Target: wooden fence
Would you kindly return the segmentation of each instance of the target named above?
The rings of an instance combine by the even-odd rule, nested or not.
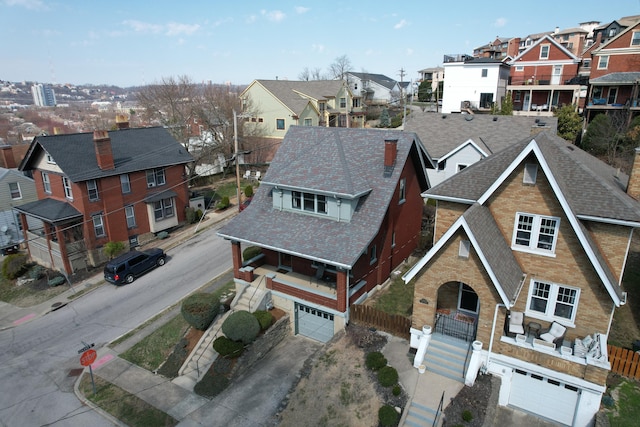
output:
[[[376,309],[370,306],[362,305],[352,305],[350,308],[350,320],[357,324],[365,326],[374,327],[402,338],[409,339],[410,335],[411,320],[405,317],[398,315],[392,315]]]
[[[624,376],[635,379],[640,379],[640,354],[630,350],[610,345],[608,345],[608,355],[611,366],[611,371]]]

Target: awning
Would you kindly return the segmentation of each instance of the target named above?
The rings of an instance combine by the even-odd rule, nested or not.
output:
[[[170,190],[165,190],[163,191],[151,194],[146,196],[144,200],[145,203],[154,203],[161,200],[169,198],[173,198],[177,196],[177,192]]]
[[[68,203],[53,199],[47,198],[29,203],[14,207],[13,208],[14,210],[39,219],[46,222],[55,224],[75,219],[82,219],[84,215]]]

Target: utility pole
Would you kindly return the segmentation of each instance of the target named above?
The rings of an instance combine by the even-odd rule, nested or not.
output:
[[[234,149],[235,153],[234,154],[236,174],[237,194],[237,199],[238,211],[240,211],[241,204],[240,191],[240,177],[238,155],[239,157],[238,150],[237,125],[237,115],[235,109],[233,109],[234,133]]]

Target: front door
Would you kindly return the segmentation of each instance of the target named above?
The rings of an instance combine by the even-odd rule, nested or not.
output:
[[[289,254],[283,253],[279,253],[279,266],[277,266],[281,269],[284,269],[290,271],[292,271],[292,256]]]
[[[556,85],[560,84],[560,82],[562,71],[562,65],[555,65],[553,68],[553,72],[551,78],[551,83],[552,85]]]
[[[529,111],[530,97],[530,92],[529,94],[528,92],[524,94],[523,109],[523,111]]]

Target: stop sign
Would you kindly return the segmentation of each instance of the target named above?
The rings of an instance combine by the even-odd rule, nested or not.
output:
[[[90,349],[82,353],[80,360],[82,366],[88,366],[92,364],[96,359],[97,355],[96,351],[92,349]]]

